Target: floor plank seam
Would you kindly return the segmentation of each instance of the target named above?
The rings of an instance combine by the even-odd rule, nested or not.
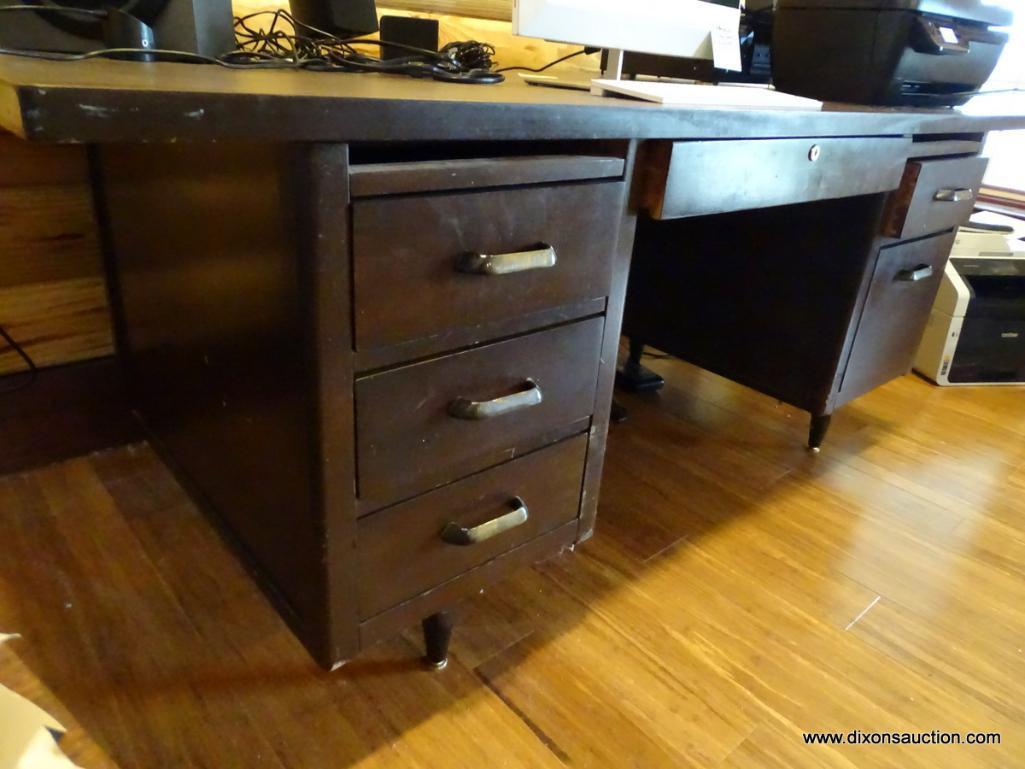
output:
[[[494,694],[513,715],[521,721],[554,756],[563,764],[567,766],[572,764],[572,757],[563,750],[553,738],[549,735],[532,719],[509,698],[504,693],[497,684],[479,667],[473,671],[478,680]]]

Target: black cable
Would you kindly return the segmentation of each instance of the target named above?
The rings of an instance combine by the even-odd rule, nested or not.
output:
[[[211,64],[237,70],[269,69],[281,70],[342,71],[364,71],[430,77],[451,82],[488,84],[500,82],[504,79],[501,74],[484,70],[460,72],[454,69],[448,70],[417,59],[407,58],[392,60],[383,60],[362,56],[347,57],[338,62],[321,59],[295,60],[242,51],[232,52],[219,58],[211,57],[191,52],[163,49],[121,48],[97,50],[74,54],[0,48],[0,54],[57,62],[77,62],[100,58],[122,58],[133,55],[149,57],[153,61],[165,61],[175,63]]]
[[[516,70],[537,73],[543,72],[556,65],[573,58],[581,55],[595,53],[600,49],[585,48],[569,54],[546,64],[538,68],[532,68],[524,66],[512,66],[494,70],[499,73]]]
[[[4,388],[0,388],[0,395],[8,394],[31,386],[36,380],[38,373],[38,369],[34,361],[22,347],[22,346],[15,341],[4,328],[0,325],[0,336],[8,345],[25,363],[27,367],[28,378],[24,381],[10,387]]]
[[[31,12],[52,12],[62,14],[81,15],[99,19],[106,19],[109,14],[106,10],[79,8],[68,6],[24,5],[16,5],[14,6],[0,6],[0,12],[16,11]]]
[[[343,38],[297,19],[286,9],[257,11],[235,19],[238,50],[219,58],[223,61],[247,64],[253,62],[286,61],[297,67],[319,71],[368,71],[406,74],[455,82],[478,83],[497,83],[505,79],[493,67],[494,46],[476,41],[452,42],[437,51],[366,37]],[[408,52],[408,56],[391,59],[383,59],[358,51],[355,46],[384,46]],[[256,28],[250,24],[255,18],[268,18],[267,23]]]
[[[493,69],[494,46],[476,41],[453,42],[436,51],[364,37],[341,38],[295,19],[288,10],[279,9],[274,11],[259,11],[235,19],[238,49],[216,57],[178,50],[129,48],[102,49],[81,53],[56,53],[28,50],[0,48],[0,54],[52,61],[71,62],[100,58],[138,57],[143,60],[211,64],[231,69],[284,69],[322,71],[371,72],[408,75],[458,83],[489,84],[503,82],[504,76]],[[394,59],[383,59],[355,50],[357,45],[388,46],[408,51],[410,55]],[[250,24],[253,18],[271,16],[267,29],[254,29]],[[290,32],[280,28],[285,24],[292,26]]]

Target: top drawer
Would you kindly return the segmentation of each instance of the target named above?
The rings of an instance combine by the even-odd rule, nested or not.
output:
[[[924,236],[962,225],[971,216],[979,189],[988,164],[986,158],[971,157],[958,159],[915,161],[908,163],[900,188],[891,199],[884,227],[884,234],[902,240]]]
[[[659,143],[647,158],[648,177],[644,197],[649,214],[656,219],[671,219],[722,213],[883,192],[894,189],[899,185],[911,142],[903,138],[842,138],[838,139],[788,139],[721,141],[688,141]]]
[[[435,194],[360,200],[353,203],[356,350],[379,348],[437,335],[458,327],[471,327],[607,296],[624,200],[624,182],[612,181],[454,194]]]

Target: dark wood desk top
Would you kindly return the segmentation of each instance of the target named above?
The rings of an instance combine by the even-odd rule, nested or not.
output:
[[[506,84],[490,86],[447,84],[388,75],[270,71],[241,71],[201,65],[160,63],[148,64],[99,60],[63,64],[0,55],[0,126],[28,139],[55,142],[98,142],[196,140],[330,141],[385,141],[715,138],[890,135],[981,132],[1025,127],[1025,98],[1008,108],[1008,99],[990,96],[976,99],[976,105],[963,110],[897,110],[829,104],[822,112],[699,108],[657,105],[526,85],[513,75]]]

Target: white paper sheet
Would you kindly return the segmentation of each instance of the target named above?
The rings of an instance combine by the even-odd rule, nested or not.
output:
[[[813,99],[795,96],[763,87],[693,84],[661,81],[594,79],[592,83],[592,93],[611,93],[667,105],[678,105],[699,108],[773,109],[788,110],[820,111],[823,103]]]
[[[57,737],[64,734],[65,729],[57,720],[33,703],[0,683],[0,769],[81,769],[62,753],[57,742]],[[0,646],[20,637],[16,634],[0,633]]]

